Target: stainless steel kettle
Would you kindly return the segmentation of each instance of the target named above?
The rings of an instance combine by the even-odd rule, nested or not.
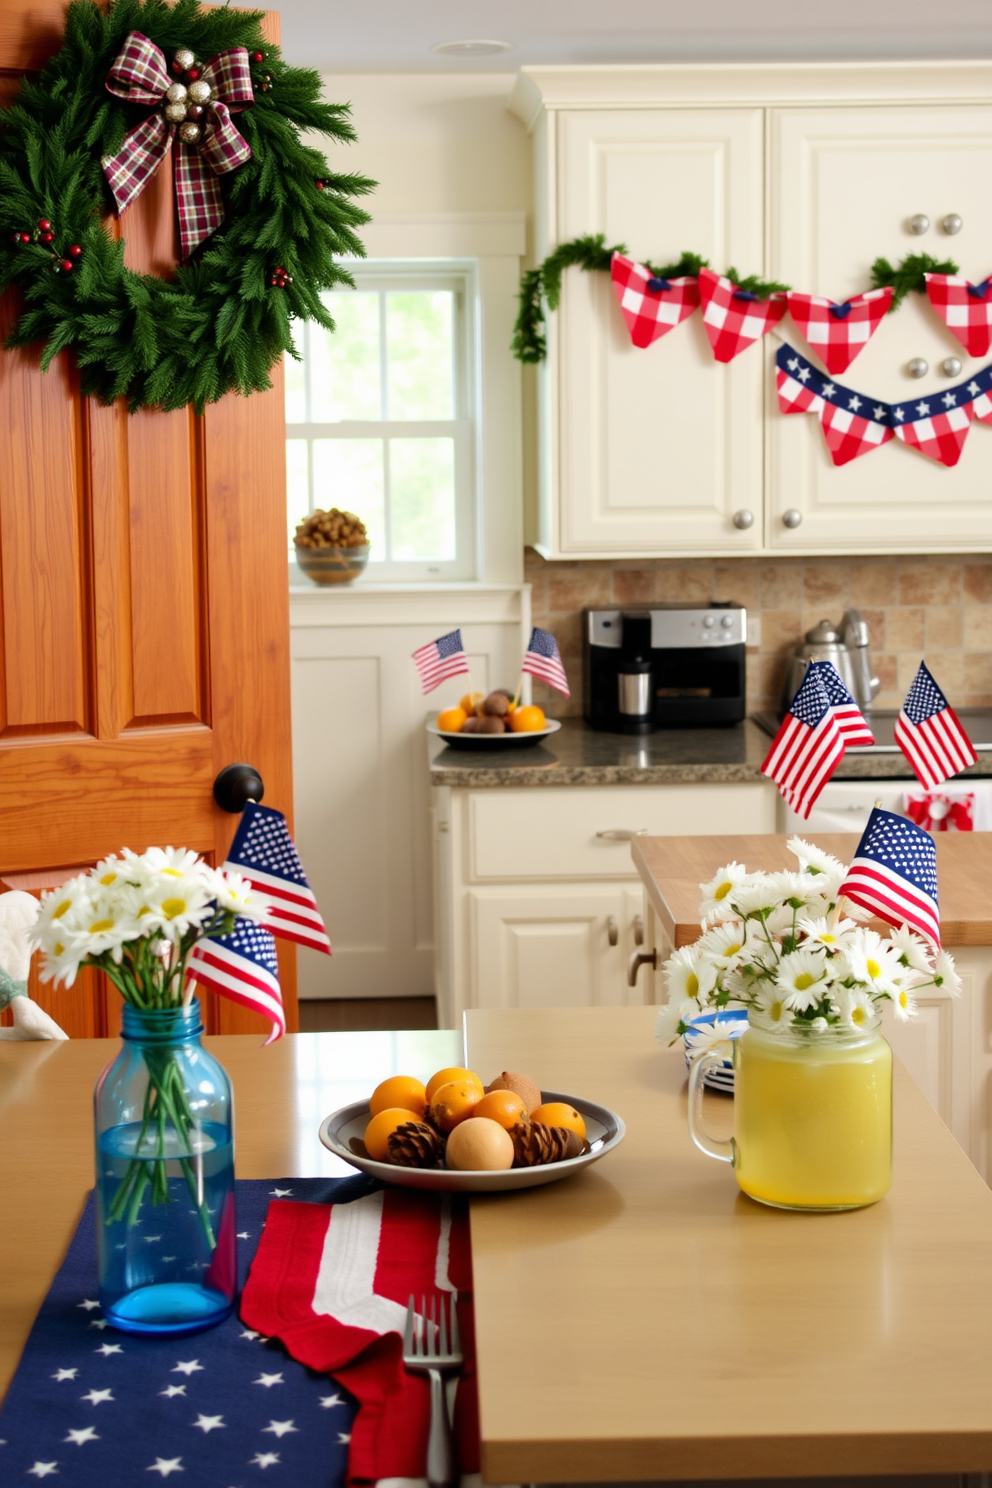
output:
[[[868,625],[858,610],[850,609],[845,612],[839,627],[825,619],[808,631],[803,642],[797,646],[787,675],[783,701],[783,712],[787,709],[800,685],[811,661],[829,661],[835,666],[842,680],[863,712],[867,712],[881,685],[878,677],[873,674],[870,653]]]

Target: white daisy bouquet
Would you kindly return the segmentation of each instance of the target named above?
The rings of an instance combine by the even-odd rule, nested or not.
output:
[[[139,855],[127,849],[42,896],[32,941],[44,954],[42,980],[72,986],[81,965],[99,967],[132,1006],[147,1011],[175,1010],[190,1004],[193,988],[185,985],[188,960],[199,939],[230,934],[239,915],[263,923],[269,912],[270,902],[237,873],[212,868],[191,850],[151,848]],[[147,1188],[153,1204],[169,1202],[166,1168],[169,1125],[179,1138],[179,1152],[188,1152],[196,1123],[173,1049],[167,1045],[143,1049],[149,1077],[135,1156],[108,1212],[107,1223],[126,1217],[135,1221]],[[210,1218],[199,1197],[190,1158],[179,1158],[212,1248],[215,1242]]]
[[[656,1030],[659,1041],[670,1045],[688,1031],[691,1019],[708,1010],[747,1009],[749,1021],[767,1030],[823,1033],[833,1030],[857,1030],[873,1025],[884,1003],[890,1001],[899,1020],[915,1017],[917,993],[933,985],[959,995],[960,983],[951,955],[934,949],[905,925],[882,936],[862,923],[869,915],[838,895],[846,870],[837,859],[797,837],[787,845],[798,860],[798,870],[750,873],[735,861],[722,868],[702,890],[700,910],[702,934],[693,945],[676,950],[664,965],[669,1001],[659,1012]],[[728,1039],[729,1027],[717,1018],[703,1039],[694,1041],[694,1049]]]

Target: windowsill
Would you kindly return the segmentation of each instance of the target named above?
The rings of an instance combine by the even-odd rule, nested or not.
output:
[[[290,627],[294,632],[325,628],[387,627],[406,626],[415,628],[437,626],[439,634],[460,625],[513,624],[524,630],[530,625],[530,584],[523,582],[503,584],[462,581],[428,584],[359,582],[353,586],[290,586]]]
[[[490,593],[515,592],[525,587],[523,579],[519,583],[495,584],[472,580],[461,580],[422,582],[382,582],[362,580],[340,586],[290,583],[289,591],[292,598],[310,597],[317,598],[330,598],[336,601],[349,597],[360,597],[362,593],[379,596],[393,594],[404,596],[423,594],[450,594],[455,592]]]

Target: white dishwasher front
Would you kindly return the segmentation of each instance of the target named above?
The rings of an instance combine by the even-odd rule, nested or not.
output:
[[[907,795],[920,795],[925,791],[914,779],[889,779],[832,780],[824,787],[807,821],[795,813],[782,798],[778,798],[778,831],[801,834],[808,833],[862,832],[873,807],[878,802],[884,809],[907,815]],[[973,830],[992,831],[992,778],[965,778],[950,782],[928,794],[942,802],[953,802],[972,796]],[[940,809],[939,805],[930,815],[936,819]]]

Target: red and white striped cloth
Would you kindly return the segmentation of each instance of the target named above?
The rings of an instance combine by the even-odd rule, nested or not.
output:
[[[987,355],[992,345],[992,275],[980,284],[973,284],[962,275],[934,274],[928,272],[925,276],[928,299],[935,311],[959,341],[970,356],[978,357]]]
[[[776,354],[776,384],[781,413],[810,413],[818,416],[832,463],[836,466],[842,466],[890,441],[895,436],[888,422],[889,406],[872,401],[824,376],[788,344],[783,344]]]
[[[763,301],[751,292],[742,290],[732,281],[704,267],[699,274],[699,292],[706,332],[716,361],[726,363],[760,339],[782,319],[787,309],[786,294],[775,294]]]
[[[800,816],[807,820],[817,798],[843,757],[846,746],[818,668],[810,666],[807,671],[761,767],[761,772],[775,783],[784,798]]]
[[[611,260],[611,276],[614,289],[634,346],[643,349],[667,333],[693,313],[700,303],[698,279],[694,276],[666,279],[655,276],[650,269],[616,252]]]
[[[789,313],[811,348],[822,360],[831,374],[843,373],[874,334],[891,305],[893,290],[887,287],[855,296],[839,304],[825,298],[790,291],[787,295]]]
[[[921,662],[918,672],[897,718],[894,730],[895,739],[923,787],[934,788],[977,762],[977,756],[968,735],[925,664]]]
[[[281,1341],[291,1356],[311,1368],[330,1375],[357,1398],[359,1405],[349,1444],[348,1484],[371,1483],[385,1479],[423,1481],[430,1416],[430,1388],[426,1375],[407,1373],[402,1365],[402,1335],[408,1299],[457,1291],[459,1329],[466,1364],[455,1397],[454,1423],[462,1474],[479,1472],[479,1448],[471,1269],[467,1213],[458,1198],[388,1188],[349,1203],[318,1205],[277,1200],[270,1205],[264,1230],[241,1301],[240,1316],[247,1327]]]

